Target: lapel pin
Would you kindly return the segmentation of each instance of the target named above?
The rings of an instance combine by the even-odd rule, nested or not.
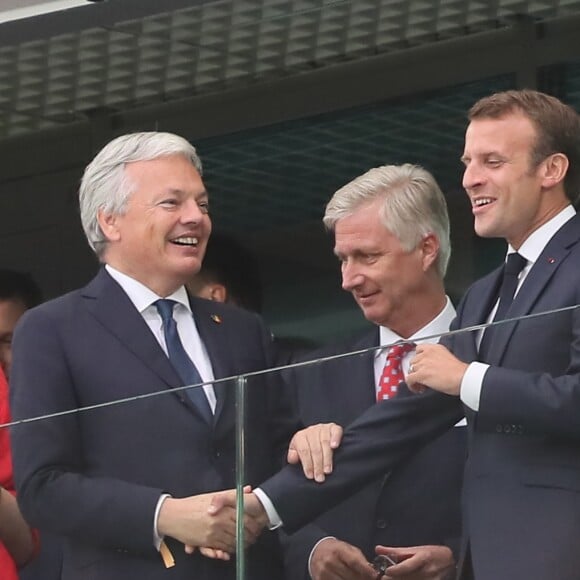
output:
[[[211,318],[216,324],[221,324],[222,322],[222,317],[217,314],[213,314],[212,313]]]
[[[548,263],[550,264],[554,264],[556,261],[556,259],[552,257],[548,258]]]

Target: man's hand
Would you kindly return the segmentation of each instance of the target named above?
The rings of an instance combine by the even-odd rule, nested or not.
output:
[[[376,553],[380,555],[388,555],[400,563],[388,568],[386,573],[383,577],[384,580],[448,580],[452,578],[455,567],[452,551],[446,546],[422,546],[403,548],[396,548],[381,546],[376,546]]]
[[[263,530],[269,523],[267,514],[261,503],[248,486],[244,490],[244,522],[245,546],[253,544],[257,539]],[[225,510],[233,509],[235,514],[236,500],[236,493],[234,489],[214,494],[208,509],[208,513],[213,516],[217,516]]]
[[[419,344],[416,349],[416,353],[411,362],[406,379],[406,383],[410,390],[416,393],[423,392],[426,387],[451,395],[459,396],[462,379],[468,366],[453,355],[443,346],[437,344]]]
[[[343,428],[334,423],[314,425],[297,432],[293,437],[290,443],[287,458],[288,462],[292,464],[302,463],[303,471],[306,477],[321,483],[325,480],[325,476],[333,472],[333,450],[339,447],[342,438]]]
[[[198,495],[180,499],[167,497],[164,501],[160,510],[157,525],[158,531],[161,536],[169,536],[191,547],[206,547],[229,553],[234,552],[236,529],[235,509],[227,505],[217,514],[211,514],[209,510],[212,500],[222,494],[233,494],[233,503],[235,507],[235,491],[227,491]]]
[[[334,538],[326,538],[319,543],[314,550],[311,556],[310,565],[310,569],[312,580],[335,580],[339,579],[358,580],[375,580],[376,573],[358,548],[347,543]]]
[[[231,513],[233,509],[234,529],[233,547],[228,550],[207,545],[199,548],[202,555],[209,558],[226,560],[230,560],[230,553],[234,551],[235,547],[235,535],[236,531],[235,522],[236,498],[236,491],[232,489],[212,494],[206,494],[212,496],[206,511],[210,517],[220,518],[225,513]],[[251,493],[251,487],[247,485],[244,489],[244,545],[247,547],[255,542],[264,528],[268,525],[268,517],[262,505],[253,493]],[[185,548],[186,553],[191,554],[195,551],[196,545],[186,543]]]

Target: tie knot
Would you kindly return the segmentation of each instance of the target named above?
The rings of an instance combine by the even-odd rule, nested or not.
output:
[[[156,301],[155,300],[154,304],[158,311],[164,324],[173,318],[173,309],[176,303],[176,301],[168,299],[160,299]]]
[[[402,359],[406,354],[410,352],[417,346],[413,343],[403,343],[401,344],[396,344],[389,348],[387,355],[387,359]]]
[[[507,260],[505,266],[505,273],[517,276],[528,262],[523,256],[516,252],[508,254]]]

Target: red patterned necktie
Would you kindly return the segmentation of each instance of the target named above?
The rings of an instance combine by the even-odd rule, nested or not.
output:
[[[388,351],[386,359],[386,363],[379,381],[379,388],[377,396],[377,402],[395,397],[397,395],[399,384],[404,381],[404,376],[401,363],[404,356],[415,348],[414,343],[405,343],[403,344],[397,344],[391,347]]]

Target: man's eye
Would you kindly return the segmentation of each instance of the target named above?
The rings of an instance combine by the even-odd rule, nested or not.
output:
[[[207,214],[209,213],[209,202],[199,202],[198,205],[202,213]]]
[[[170,199],[165,199],[161,201],[159,205],[163,206],[164,207],[174,207],[178,205],[178,200],[174,198],[168,198]]]
[[[488,159],[486,162],[488,166],[493,167],[498,167],[502,165],[503,164],[503,160],[497,159]]]

